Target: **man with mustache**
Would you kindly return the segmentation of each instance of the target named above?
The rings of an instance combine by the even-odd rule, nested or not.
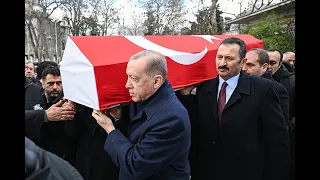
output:
[[[180,99],[187,109],[190,114],[197,114],[189,117],[193,121],[191,129],[197,132],[191,144],[195,150],[196,162],[190,167],[197,167],[192,172],[191,176],[192,180],[212,179],[217,180],[281,180],[288,179],[289,173],[289,138],[286,123],[281,108],[279,98],[272,81],[264,78],[253,76],[249,76],[245,73],[241,71],[244,61],[246,53],[246,44],[239,38],[231,37],[223,40],[218,48],[215,61],[218,77],[205,81],[198,86],[194,98],[190,93],[194,86],[190,86],[180,90]]]
[[[74,112],[74,107],[66,106],[61,107],[62,101],[57,102],[48,108],[43,108],[40,104],[44,104],[46,97],[41,93],[44,92],[41,83],[37,79],[38,84],[33,83],[29,78],[25,77],[25,136],[29,138],[33,141],[38,145],[39,143],[39,138],[40,130],[43,124],[49,121],[61,121],[70,120],[70,116],[73,116]],[[42,71],[47,67],[52,65],[58,67],[58,64],[53,64],[49,61],[44,61],[39,64],[39,69],[37,69],[37,75],[41,80]],[[66,103],[66,105],[70,103]]]
[[[50,121],[43,123],[41,129],[40,128],[39,145],[40,147],[57,155],[69,162],[70,164],[74,165],[75,161],[76,143],[76,122],[77,121],[73,120],[76,110],[74,105],[71,101],[63,100],[63,89],[60,72],[59,68],[54,66],[48,66],[42,73],[42,79],[43,93],[42,91],[43,103],[39,106],[45,110],[49,109],[53,107],[59,108],[59,106],[63,106],[60,110],[60,114],[57,112],[54,114],[61,117],[61,119],[68,119],[65,121]],[[65,114],[61,116],[62,112]],[[62,101],[65,101],[64,105]],[[69,110],[72,109],[72,111]]]

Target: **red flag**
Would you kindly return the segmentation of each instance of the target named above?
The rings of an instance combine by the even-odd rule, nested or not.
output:
[[[179,88],[207,80],[217,76],[215,64],[215,58],[218,47],[222,40],[229,37],[237,37],[243,40],[247,46],[247,50],[254,48],[263,48],[263,42],[249,35],[186,35],[182,36],[69,36],[60,66],[65,98],[69,99],[77,103],[96,109],[103,110],[113,105],[132,101],[128,91],[125,87],[127,76],[125,71],[127,63],[131,56],[143,50],[148,49],[157,51],[166,56],[168,68],[168,79],[174,89]]]

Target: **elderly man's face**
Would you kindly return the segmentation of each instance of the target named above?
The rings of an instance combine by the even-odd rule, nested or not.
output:
[[[25,64],[25,76],[29,78],[36,77],[35,72],[34,66],[33,63],[29,63]]]
[[[295,55],[291,54],[284,54],[283,58],[283,62],[288,62],[286,63],[290,64],[290,65],[293,69],[295,65]]]
[[[154,78],[149,76],[146,72],[147,61],[147,55],[146,57],[142,57],[134,60],[130,60],[127,65],[126,73],[128,76],[126,87],[129,91],[131,97],[134,102],[139,102],[144,101],[152,95],[156,90],[154,86]]]

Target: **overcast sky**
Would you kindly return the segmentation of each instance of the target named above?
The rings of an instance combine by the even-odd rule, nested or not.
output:
[[[119,7],[123,7],[121,12],[125,12],[127,13],[122,13],[124,19],[128,20],[130,19],[130,15],[132,11],[137,12],[135,13],[140,14],[143,10],[133,6],[132,2],[129,1],[131,0],[116,0],[115,5],[115,6]],[[222,11],[225,12],[237,15],[240,11],[240,5],[236,2],[241,0],[234,0],[234,3],[230,0],[219,0],[219,3]],[[185,4],[187,12],[186,18],[191,21],[195,21],[195,15],[194,17],[193,13],[197,12],[198,2],[200,1],[194,0],[185,0]],[[61,10],[57,10],[53,13],[52,17],[60,20],[62,19],[63,12],[59,11]],[[209,6],[211,4],[211,0],[204,0],[204,4],[205,6]],[[234,18],[234,16],[229,14],[223,14],[224,17],[230,17]],[[245,1],[249,1],[247,0],[242,0]]]
[[[141,8],[135,7],[134,2],[138,1],[136,0],[115,0],[115,2],[114,6],[117,8],[121,7],[121,11],[120,16],[121,20],[124,20],[124,24],[128,26],[133,23],[130,19],[132,19],[133,15],[134,14],[138,15],[142,15],[144,10]],[[221,15],[224,17],[229,17],[233,18],[240,13],[240,3],[238,2],[242,2],[242,4],[241,11],[242,11],[247,7],[249,2],[255,0],[219,0],[218,2],[220,6],[220,10],[224,12],[226,12]],[[186,19],[189,21],[195,21],[196,19],[194,15],[197,11],[199,6],[200,0],[185,0],[185,7],[187,11]],[[61,20],[64,13],[60,10],[58,9],[50,16],[54,19]],[[200,6],[210,6],[211,4],[211,0],[203,0],[203,4]],[[273,3],[279,2],[281,0],[273,0]]]

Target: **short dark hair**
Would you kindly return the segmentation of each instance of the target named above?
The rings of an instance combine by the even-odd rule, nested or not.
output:
[[[36,65],[31,61],[25,61],[25,64],[32,64],[34,68],[33,69],[34,73],[36,73]]]
[[[58,67],[58,64],[56,62],[52,61],[43,61],[39,63],[36,69],[37,77],[37,79],[41,79],[42,78],[42,74],[45,68],[49,66],[53,66]]]
[[[240,59],[241,59],[245,58],[246,52],[246,45],[244,41],[238,38],[234,37],[229,37],[231,38],[227,38],[222,41],[219,46],[223,44],[236,44],[240,46],[239,53]]]
[[[267,52],[278,52],[280,55],[280,59],[279,63],[281,63],[283,58],[283,54],[282,53],[279,49],[275,48],[269,48],[268,47]]]
[[[45,80],[48,74],[50,74],[54,76],[61,76],[60,71],[60,69],[58,67],[54,66],[49,66],[47,67],[43,70],[41,78],[44,80]]]
[[[247,52],[254,51],[258,56],[258,63],[261,65],[265,64],[266,62],[269,66],[270,62],[269,56],[266,50],[258,48],[254,48],[252,49],[251,49]]]

